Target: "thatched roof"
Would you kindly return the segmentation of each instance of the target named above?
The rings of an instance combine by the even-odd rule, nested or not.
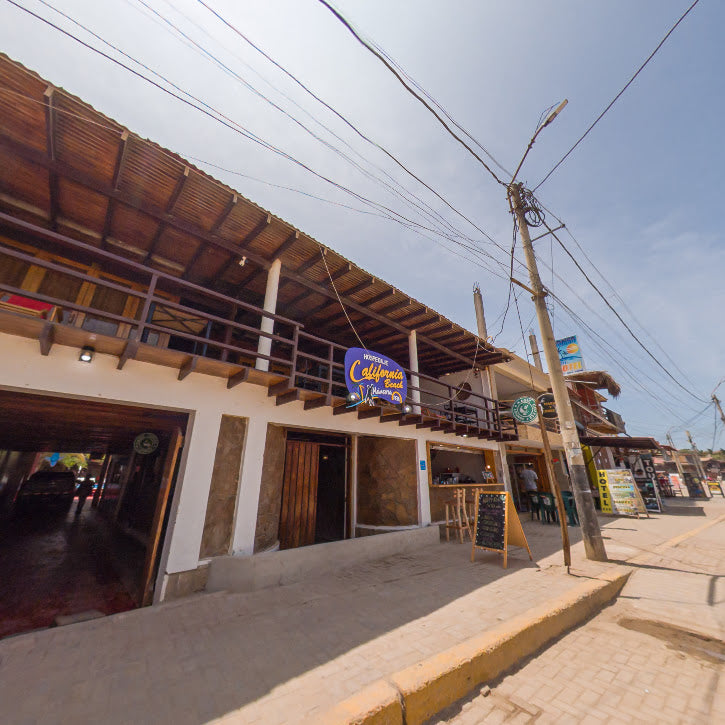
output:
[[[581,371],[576,373],[570,374],[565,376],[565,380],[568,382],[585,384],[596,389],[606,389],[612,397],[617,398],[621,392],[621,387],[607,371]]]

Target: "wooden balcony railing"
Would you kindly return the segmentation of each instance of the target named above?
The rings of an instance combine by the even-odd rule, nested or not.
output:
[[[15,313],[44,317],[46,326],[72,326],[126,340],[126,347],[147,344],[183,352],[195,358],[206,358],[253,370],[261,359],[267,361],[269,372],[285,379],[274,384],[275,390],[298,400],[295,390],[316,394],[304,404],[309,408],[345,399],[347,394],[344,376],[345,347],[310,333],[297,321],[265,311],[258,307],[85,243],[50,233],[72,249],[75,257],[84,260],[83,264],[61,256],[48,259],[0,242],[0,260],[13,260],[41,270],[43,274],[57,276],[50,294],[0,282],[0,306]],[[409,423],[460,434],[503,440],[516,439],[516,421],[500,416],[501,405],[496,401],[468,390],[464,401],[455,387],[425,374],[404,369],[409,379],[407,404],[415,407],[410,413],[397,409],[397,413]],[[115,293],[117,309],[103,301],[104,295],[96,295],[96,290],[106,290],[106,298]],[[261,331],[260,325],[264,316],[274,321],[274,332]],[[270,354],[257,351],[262,337],[271,340]],[[387,420],[396,409],[380,411]],[[86,288],[85,298],[77,289],[84,284]],[[413,392],[419,393],[420,403],[413,400]],[[419,385],[412,385],[412,376],[417,376]],[[112,275],[102,270],[114,270]]]

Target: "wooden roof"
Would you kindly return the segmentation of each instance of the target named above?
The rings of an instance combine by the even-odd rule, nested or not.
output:
[[[308,331],[347,346],[359,344],[336,294],[338,294],[364,345],[408,364],[408,332],[417,330],[420,371],[433,375],[465,369],[475,361],[478,367],[505,361],[508,356],[448,319],[265,210],[174,153],[136,135],[78,99],[0,53],[0,210],[248,302],[262,304],[268,268],[277,257],[283,261],[277,313],[301,321]]]

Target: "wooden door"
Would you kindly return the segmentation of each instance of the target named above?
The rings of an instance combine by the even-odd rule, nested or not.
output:
[[[551,492],[552,490],[545,461],[543,455],[535,455],[533,462],[538,479],[538,488],[540,492]]]
[[[183,443],[183,436],[181,431],[177,426],[169,436],[169,442],[164,463],[159,490],[148,542],[142,581],[142,606],[151,604],[153,596],[153,586],[156,573],[156,564],[164,520],[170,492],[177,466],[177,462],[180,450]]]
[[[280,550],[313,544],[315,540],[315,533],[319,456],[319,444],[311,442],[287,441],[286,454],[279,533]]]

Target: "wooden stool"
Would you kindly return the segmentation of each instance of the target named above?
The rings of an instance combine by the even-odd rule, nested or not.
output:
[[[460,543],[464,543],[464,532],[468,532],[470,538],[472,535],[471,522],[467,505],[466,498],[465,489],[457,488],[453,491],[453,498],[445,501],[445,519],[446,541],[450,541],[450,528],[458,532]]]

